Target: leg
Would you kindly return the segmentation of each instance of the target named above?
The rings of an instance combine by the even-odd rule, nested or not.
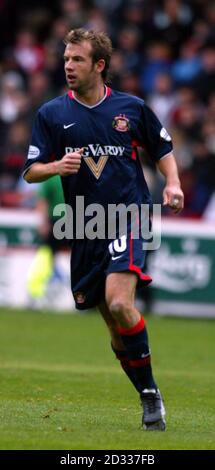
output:
[[[134,300],[137,281],[137,277],[136,274],[124,272],[118,273],[112,273],[107,276],[106,283],[106,302],[110,312],[113,317],[121,328],[131,328],[136,325],[141,318],[141,316],[137,309],[134,306]]]
[[[164,412],[164,408],[161,396],[153,377],[151,365],[151,356],[148,341],[148,336],[144,320],[134,305],[134,299],[137,280],[136,274],[124,272],[112,273],[107,276],[106,283],[106,302],[110,313],[118,326],[118,332],[124,345],[132,372],[137,384],[137,388],[140,392],[142,401],[144,408],[143,423],[147,429],[154,430],[165,430]]]
[[[152,373],[151,364],[151,357],[148,342],[147,332],[144,320],[134,305],[135,290],[137,281],[137,277],[136,274],[125,272],[121,272],[119,273],[112,273],[108,276],[106,282],[106,302],[111,315],[116,325],[117,330],[128,356],[129,362],[139,384],[139,390],[142,391],[146,388],[149,389],[157,389]]]
[[[111,343],[115,351],[116,350],[121,351],[125,351],[125,347],[124,346],[120,335],[118,331],[118,325],[116,321],[110,312],[105,301],[102,301],[98,306],[98,308],[108,328],[111,338]]]
[[[99,310],[109,330],[111,338],[111,346],[114,353],[116,357],[120,362],[122,368],[138,392],[140,393],[140,387],[133,369],[130,365],[127,353],[121,337],[118,331],[118,324],[111,314],[104,300],[98,307]]]

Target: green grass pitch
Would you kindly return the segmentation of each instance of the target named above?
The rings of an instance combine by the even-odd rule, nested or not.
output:
[[[167,410],[167,429],[165,433],[154,432],[148,433],[140,429],[141,413],[138,396],[122,372],[110,349],[108,335],[101,319],[95,312],[74,315],[12,311],[0,309],[0,449],[106,449],[129,449],[215,449],[215,424],[214,420],[215,398],[214,349],[215,321],[210,321],[151,317],[147,318],[155,375],[164,396]]]

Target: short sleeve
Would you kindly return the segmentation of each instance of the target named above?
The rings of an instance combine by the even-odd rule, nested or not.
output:
[[[139,124],[137,128],[137,136],[136,136],[138,143],[144,147],[152,160],[156,162],[166,155],[172,151],[172,141],[170,136],[167,131],[162,125],[157,117],[151,109],[143,102],[141,105],[141,112]]]
[[[36,162],[47,163],[51,160],[53,153],[53,148],[51,134],[50,126],[47,118],[42,107],[38,112],[35,119],[32,132],[32,136],[28,151],[27,158],[24,166],[24,170],[23,174],[25,174],[28,169]]]

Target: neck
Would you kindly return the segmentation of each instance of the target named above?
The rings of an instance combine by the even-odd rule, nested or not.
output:
[[[106,92],[106,89],[103,82],[102,83],[87,89],[87,90],[83,92],[79,90],[80,91],[73,91],[74,97],[85,104],[92,106],[96,104],[102,100]]]

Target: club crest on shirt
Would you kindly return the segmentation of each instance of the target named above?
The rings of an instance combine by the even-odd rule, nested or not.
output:
[[[112,122],[112,125],[114,129],[120,132],[126,132],[130,129],[130,125],[129,120],[125,115],[121,114],[120,115],[115,117]]]

